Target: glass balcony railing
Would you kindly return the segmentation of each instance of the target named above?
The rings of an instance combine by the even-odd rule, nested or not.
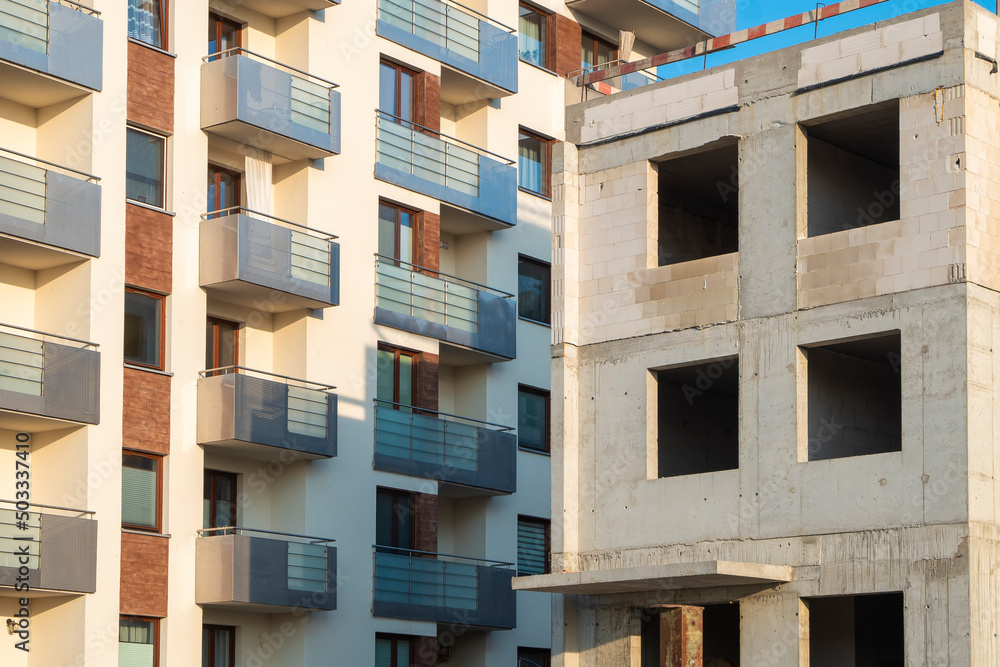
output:
[[[91,593],[96,592],[97,521],[93,520],[93,512],[4,500],[0,500],[0,588],[17,589],[17,596],[32,597],[34,592]],[[18,584],[27,584],[27,588],[19,588]]]
[[[201,371],[198,383],[198,444],[224,447],[231,452],[258,456],[275,455],[280,449],[296,452],[303,458],[330,458],[337,454],[337,396],[331,392],[336,387],[323,385],[237,366]]]
[[[376,322],[483,352],[487,355],[510,360],[516,356],[515,329],[516,316],[513,295],[423,267],[376,255]]]
[[[516,626],[516,605],[511,583],[514,573],[514,564],[381,546],[374,546],[374,599],[373,612],[374,616],[434,622],[451,622],[457,617],[470,626],[497,629],[510,629]]]
[[[376,177],[404,188],[433,197],[510,226],[516,224],[516,170],[511,161],[435,131],[377,111],[377,154]]]
[[[221,527],[199,530],[196,542],[196,603],[238,610],[271,613],[294,608],[308,610],[332,610],[336,608],[337,550],[331,545],[335,540],[238,527]]]
[[[99,424],[100,357],[96,344],[9,325],[0,325],[0,410],[9,414],[0,414],[0,429],[9,422],[20,423],[17,414],[31,416],[30,423],[37,424],[38,418],[92,424]]]
[[[15,152],[0,149],[0,234],[52,247],[43,258],[33,255],[30,267],[35,270],[82,259],[77,255],[59,251],[64,250],[96,257],[100,255],[100,210],[101,188],[96,177]],[[15,251],[7,253],[0,249],[2,261],[20,266],[24,253]]]
[[[375,400],[375,448],[374,465],[376,469],[427,478],[493,493],[513,493],[516,489],[516,438],[511,428],[401,404]]]
[[[203,58],[201,123],[204,130],[234,141],[266,150],[291,160],[318,159],[340,153],[340,99],[336,84],[242,48],[234,48]]]
[[[292,222],[239,207],[203,214],[200,235],[200,286],[210,289],[222,299],[268,312],[281,312],[301,308],[325,308],[339,303],[339,245],[334,241],[337,237]]]
[[[0,0],[0,59],[53,77],[99,91],[102,86],[103,22],[98,11],[72,0]],[[54,102],[80,96],[81,92],[78,88],[54,86],[48,83],[13,78],[0,87],[0,96],[20,101],[21,95],[41,101],[30,106],[45,106]]]
[[[517,53],[518,41],[515,29],[505,26],[474,10],[451,0],[378,0],[377,34],[385,38],[417,51],[493,85],[508,93],[517,92]],[[483,96],[498,97],[497,92],[492,89]]]

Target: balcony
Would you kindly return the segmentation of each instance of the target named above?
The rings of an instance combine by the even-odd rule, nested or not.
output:
[[[435,131],[377,111],[377,160],[375,172],[376,178],[469,211],[485,220],[483,229],[495,230],[508,228],[516,224],[517,178],[516,169],[511,161]]]
[[[336,388],[236,366],[202,371],[198,381],[198,403],[197,440],[200,445],[217,448],[231,454],[257,459],[274,459],[284,450],[296,453],[302,459],[332,458],[337,455],[337,395],[330,392]]]
[[[81,424],[99,424],[100,375],[100,353],[96,350],[97,344],[58,336],[16,326],[0,324],[0,428],[31,432],[54,430]]]
[[[475,363],[510,360],[516,357],[516,338],[515,334],[516,310],[513,295],[423,267],[376,255],[376,299],[375,322],[439,340],[464,350],[468,354],[458,355],[466,359],[466,363]]]
[[[196,542],[196,603],[200,605],[260,613],[278,613],[292,610],[325,611],[336,609],[337,549],[330,545],[333,540],[236,527],[201,529]]]
[[[44,505],[30,505],[0,500],[0,597],[42,597],[54,595],[94,593],[96,589],[97,521],[92,518],[94,513]],[[28,584],[28,589],[18,590],[18,584]],[[20,567],[27,567],[26,574]]]
[[[205,57],[202,67],[201,104],[201,125],[203,130],[230,140],[271,152],[288,160],[319,159],[340,153],[340,95],[335,84],[241,48],[235,48]]]
[[[0,262],[31,270],[41,270],[100,256],[101,215],[100,210],[101,188],[96,177],[15,152],[0,149]]]
[[[459,622],[466,626],[483,629],[513,629],[516,625],[515,595],[511,587],[514,571],[513,564],[387,547],[375,546],[374,551],[374,593],[373,616],[440,623]]]
[[[241,208],[233,208],[202,215],[200,234],[200,284],[220,299],[266,312],[283,312],[302,308],[319,309],[339,304],[340,274],[340,247],[334,241],[337,237],[284,220]]]
[[[485,495],[510,494],[516,492],[516,437],[510,428],[399,404],[375,400],[375,444],[374,467],[378,470],[437,480],[443,485],[457,487],[453,490],[460,495]]]
[[[102,89],[103,57],[103,23],[97,11],[71,0],[0,0],[0,82],[0,96],[33,108],[40,108],[78,97]]]
[[[447,66],[475,78],[461,77],[464,81],[442,74],[442,100],[453,104],[479,99],[502,97],[517,92],[518,39],[515,29],[502,25],[471,9],[450,0],[378,0],[377,35],[435,59]],[[448,88],[455,99],[445,99]]]
[[[278,19],[306,11],[315,12],[340,5],[340,0],[241,0],[241,6],[271,18]]]
[[[635,31],[636,39],[652,46],[658,53],[693,45],[709,37],[722,35],[736,30],[736,0],[566,0],[567,7],[607,25],[628,26]]]

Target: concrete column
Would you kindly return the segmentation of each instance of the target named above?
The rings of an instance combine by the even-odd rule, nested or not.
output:
[[[703,607],[678,606],[664,609],[660,615],[660,666],[665,667],[701,667],[703,663]]]
[[[740,635],[742,663],[756,667],[809,667],[808,640],[808,614],[798,596],[791,594],[767,593],[742,599],[740,605],[741,622]]]

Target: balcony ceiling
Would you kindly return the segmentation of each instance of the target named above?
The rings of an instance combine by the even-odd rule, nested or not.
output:
[[[91,94],[91,90],[35,71],[17,66],[5,61],[0,61],[0,96],[20,104],[36,109]]]
[[[200,285],[213,297],[225,302],[252,308],[260,308],[262,303],[266,304],[266,312],[279,313],[302,309],[322,309],[331,305],[317,300],[285,292],[279,292],[284,298],[279,301],[271,297],[278,291],[270,287],[237,280],[226,282]]]
[[[458,106],[477,103],[483,100],[507,97],[513,94],[511,92],[471,75],[461,72],[446,65],[441,66],[441,101],[448,104]]]
[[[335,155],[330,152],[269,131],[238,120],[234,120],[223,123],[202,127],[205,131],[238,144],[253,146],[268,151],[285,160],[277,160],[274,164],[279,164],[285,161],[296,161],[306,159],[322,159]]]
[[[70,251],[28,241],[4,234],[0,234],[0,263],[7,264],[28,270],[37,271],[88,260],[91,257]]]
[[[8,410],[0,409],[0,430],[7,430],[21,432],[36,433],[81,427],[88,425],[82,422],[69,421],[55,418]]]
[[[281,18],[305,11],[317,11],[336,6],[340,1],[326,0],[242,0],[242,6],[272,18]]]
[[[607,25],[617,26],[634,32],[637,40],[650,45],[660,53],[692,45],[709,37],[707,33],[662,10],[643,0],[567,0],[567,7]]]
[[[690,589],[753,585],[775,585],[792,580],[792,567],[728,561],[701,561],[690,563],[678,563],[626,568],[520,577],[513,580],[513,589],[552,593],[586,595],[618,594],[676,589]]]

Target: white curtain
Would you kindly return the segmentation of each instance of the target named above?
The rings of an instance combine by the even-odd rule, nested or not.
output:
[[[635,36],[633,32],[621,30],[619,34],[619,59],[628,63],[635,41]]]
[[[274,215],[273,204],[272,153],[247,146],[245,150],[246,169],[245,170],[247,199],[247,208],[267,215]]]

